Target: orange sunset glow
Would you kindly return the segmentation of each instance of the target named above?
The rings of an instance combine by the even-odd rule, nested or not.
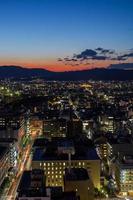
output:
[[[111,64],[117,64],[121,62],[115,61],[97,61],[93,61],[91,60],[88,64],[84,63],[79,64],[76,66],[71,66],[75,64],[73,62],[69,63],[58,62],[56,59],[47,59],[41,60],[33,58],[33,59],[28,60],[23,58],[23,59],[14,58],[10,59],[12,58],[4,60],[5,59],[0,59],[0,65],[13,65],[25,67],[30,68],[41,68],[46,69],[52,71],[58,72],[67,71],[83,70],[87,69],[100,68],[105,68],[109,66]]]

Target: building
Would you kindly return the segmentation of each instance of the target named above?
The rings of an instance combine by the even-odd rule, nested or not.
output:
[[[71,168],[69,167],[77,168],[81,168],[81,167],[86,169],[93,183],[96,188],[100,188],[100,160],[94,148],[87,148],[83,146],[80,147],[73,144],[72,141],[66,139],[66,141],[60,141],[59,138],[58,139],[53,141],[49,142],[49,144],[42,148],[35,148],[33,151],[32,168],[34,169],[38,168],[39,169],[44,169],[44,170],[46,174],[46,186],[60,186],[64,187],[64,184],[63,177],[65,173],[65,168]]]
[[[51,200],[50,195],[50,191],[45,189],[45,177],[44,172],[43,170],[35,169],[31,171],[24,171],[24,172],[21,179],[20,183],[18,187],[17,194],[17,200],[38,200],[36,199],[43,200]]]
[[[94,198],[94,189],[93,184],[91,180],[88,175],[87,170],[83,168],[70,168],[72,169],[67,169],[65,170],[64,181],[64,190],[67,191],[75,191],[77,195],[78,197],[79,195],[80,200],[90,200]]]
[[[79,200],[79,198],[77,196],[75,191],[65,192],[63,192],[62,187],[46,187],[45,184],[45,177],[44,172],[43,170],[35,169],[31,171],[24,171],[17,190],[17,195],[16,200]]]
[[[115,120],[113,116],[111,115],[102,115],[100,116],[99,117],[99,121],[101,128],[102,131],[107,132],[114,133],[115,127]]]
[[[25,118],[25,116],[20,114],[12,113],[13,114],[8,113],[4,114],[2,112],[0,119],[0,138],[12,138],[17,139],[21,144],[21,141],[26,134],[27,133],[28,135],[29,127],[27,124],[27,118]]]
[[[115,178],[117,185],[118,188],[121,195],[126,196],[130,195],[133,196],[133,154],[127,154],[119,153],[118,159],[115,161],[114,168]]]
[[[72,119],[67,122],[67,137],[70,138],[76,137],[82,134],[83,128],[83,126],[82,121],[77,118],[73,119]]]
[[[17,169],[18,163],[18,147],[17,140],[12,138],[2,138],[4,139],[0,139],[0,146],[3,146],[9,148],[9,161],[10,167],[14,169],[15,170]]]
[[[95,143],[96,148],[99,155],[101,159],[106,159],[108,155],[107,140],[107,138],[103,136],[102,136],[98,138],[94,141]]]
[[[45,137],[51,139],[53,137],[66,137],[67,127],[67,123],[65,119],[50,119],[46,120],[46,118],[43,122],[43,128],[44,132],[43,133]]]
[[[8,171],[10,167],[9,160],[9,149],[6,147],[0,146],[0,187],[3,182],[5,178],[8,174]]]
[[[36,115],[32,116],[31,115],[30,122],[30,134],[34,135],[38,134],[36,135],[42,135],[43,133],[43,120],[42,116]]]

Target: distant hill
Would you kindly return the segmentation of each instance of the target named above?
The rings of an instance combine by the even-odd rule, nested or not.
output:
[[[110,69],[118,69],[131,70],[129,69],[133,70],[133,63],[121,63],[119,64],[112,64],[107,68]]]
[[[90,80],[88,79],[97,80],[123,80],[121,81],[129,80],[133,80],[133,70],[128,70],[111,68],[103,69],[104,68],[87,70],[78,71],[60,72],[53,72],[43,69],[34,68],[34,69],[25,68],[18,66],[1,66],[0,69],[0,79],[7,78],[12,78],[16,79],[23,78],[27,78],[38,77],[43,78],[46,80],[58,80],[62,81],[73,80],[73,81],[80,80]]]
[[[30,77],[29,78],[36,76],[43,77],[43,76],[48,77],[53,73],[49,71],[44,69],[33,69],[35,68],[31,69],[18,66],[0,66],[0,78],[17,78],[28,77],[26,78]]]

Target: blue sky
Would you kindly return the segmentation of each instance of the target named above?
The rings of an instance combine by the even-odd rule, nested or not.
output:
[[[133,48],[133,0],[0,0],[0,60],[1,64],[17,63],[24,64],[28,63],[32,65],[32,63],[36,65],[53,65],[59,56],[60,57],[70,56],[78,53],[86,49],[94,49],[98,47],[113,49],[117,50],[118,52],[127,50]]]

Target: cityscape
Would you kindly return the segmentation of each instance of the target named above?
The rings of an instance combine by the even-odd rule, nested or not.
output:
[[[133,200],[133,36],[133,11],[133,0],[35,0],[31,1],[27,0],[0,0],[0,200]]]
[[[0,85],[0,97],[1,107],[0,126],[1,180],[1,194],[9,199],[31,199],[28,197],[34,197],[33,199],[62,199],[79,199],[84,200],[98,198],[118,198],[132,195],[133,189],[133,136],[133,82],[125,82],[83,81],[73,82],[47,81],[40,79],[34,79],[29,81],[21,80],[1,80]]]

